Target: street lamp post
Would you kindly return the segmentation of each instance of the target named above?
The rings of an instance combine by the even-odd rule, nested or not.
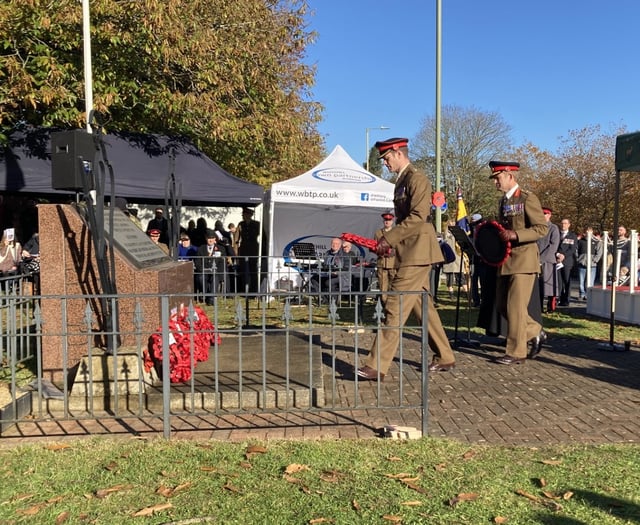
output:
[[[366,141],[366,170],[369,171],[369,157],[370,153],[369,146],[369,131],[372,130],[387,130],[391,128],[384,126],[380,126],[378,127],[368,127],[365,129]]]

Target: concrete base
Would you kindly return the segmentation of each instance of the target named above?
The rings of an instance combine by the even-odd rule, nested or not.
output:
[[[615,297],[615,313],[614,320],[620,321],[636,325],[640,325],[640,293],[636,289],[633,294],[627,289],[617,289]],[[611,319],[611,288],[592,287],[587,290],[587,303],[586,312],[591,315],[608,319]]]
[[[120,395],[138,394],[145,391],[156,379],[153,375],[144,371],[141,359],[137,353],[131,352],[119,353],[115,356],[108,354],[104,354],[101,350],[97,349],[92,357],[86,356],[81,359],[71,390],[71,396],[101,396],[108,395],[113,396],[116,392]]]
[[[16,424],[11,420],[19,420],[23,418],[32,411],[32,396],[30,391],[16,397],[15,404],[13,402],[4,407],[0,407],[0,436],[10,428]]]
[[[314,336],[310,344],[307,336],[280,333],[268,336],[268,347],[263,348],[263,339],[261,335],[237,337],[225,335],[216,355],[215,348],[211,347],[208,361],[197,364],[192,383],[171,384],[169,407],[176,411],[235,411],[247,408],[275,409],[325,407],[322,354],[319,338]],[[67,408],[77,416],[78,412],[121,411],[146,411],[157,414],[161,413],[163,408],[162,382],[158,378],[138,374],[138,355],[133,353],[118,354],[115,368],[113,355],[103,354],[83,358],[67,402]],[[46,411],[52,414],[64,410],[64,399],[46,399]]]

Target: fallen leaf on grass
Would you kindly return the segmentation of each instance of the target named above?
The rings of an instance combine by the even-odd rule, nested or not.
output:
[[[497,516],[493,518],[493,522],[499,525],[502,525],[507,523],[508,522],[508,518],[500,516]]]
[[[401,479],[400,481],[404,483],[406,487],[411,489],[419,493],[423,494],[427,494],[426,490],[419,486],[414,483],[413,480],[407,479]]]
[[[478,498],[478,494],[474,493],[461,493],[456,496],[450,499],[448,504],[452,507],[456,506],[459,503],[465,501],[474,501]]]
[[[446,470],[447,465],[445,463],[441,463],[434,466],[434,470],[439,472],[442,471]]]
[[[167,510],[174,506],[170,503],[162,503],[158,504],[144,508],[134,513],[132,516],[137,517],[145,516],[149,516],[162,511]]]
[[[548,508],[553,511],[558,511],[562,509],[562,506],[552,500],[544,499],[526,492],[526,491],[518,489],[516,493],[530,500],[540,504]]]
[[[412,500],[414,501],[408,501],[399,503],[402,505],[409,506],[420,506],[423,504],[422,502],[417,500]]]
[[[557,500],[562,499],[566,501],[567,501],[572,498],[574,494],[572,491],[568,491],[562,494],[559,494],[548,491],[542,491],[543,495],[548,498],[551,499]]]
[[[40,503],[35,505],[34,505],[26,509],[18,509],[15,513],[28,516],[32,516],[38,513],[41,509],[45,507],[47,505],[44,503]]]
[[[304,485],[303,481],[298,478],[296,478],[287,474],[284,474],[283,477],[284,480],[290,483],[298,485],[304,493],[308,494],[312,493],[306,485]]]
[[[188,488],[193,484],[190,482],[186,482],[173,487],[174,488],[163,486],[165,485],[160,485],[156,491],[156,493],[168,498],[175,496],[175,494]]]
[[[393,515],[384,515],[381,517],[385,520],[390,521],[394,523],[401,523],[402,521],[402,517]]]
[[[410,477],[411,475],[408,473],[400,473],[396,474],[384,474],[384,476],[393,479],[405,479]]]
[[[216,467],[210,466],[201,466],[200,469],[201,471],[206,472],[216,472],[218,469]]]
[[[357,501],[358,500],[353,500],[352,502],[352,506],[354,510],[359,511],[361,510],[361,507]]]
[[[544,478],[540,478],[539,480],[539,484],[541,488],[545,487],[547,484],[545,479]]]
[[[267,448],[263,446],[257,445],[251,445],[246,448],[245,455],[246,459],[250,459],[255,456],[260,454],[264,454],[267,452]]]
[[[542,460],[541,463],[546,465],[557,466],[562,464],[562,460]]]
[[[43,502],[36,504],[26,509],[22,510],[18,510],[16,513],[31,516],[37,514],[41,510],[52,504],[56,503],[62,500],[63,498],[61,495],[56,497],[52,498]]]
[[[240,463],[240,467],[241,467],[248,470],[253,468],[253,466],[250,462],[246,461],[241,461]]]
[[[324,471],[320,476],[320,480],[330,483],[336,483],[340,481],[344,476],[344,474],[336,470],[330,471]]]
[[[403,460],[399,457],[395,456],[391,456],[386,459],[389,461],[395,462],[399,461],[401,461]]]
[[[474,450],[470,450],[466,452],[462,455],[463,459],[467,460],[471,459],[475,457],[476,453]]]
[[[45,446],[44,448],[48,450],[55,451],[64,450],[72,447],[71,446],[71,445],[63,443],[58,443],[60,444],[50,444]]]
[[[303,471],[309,471],[310,469],[307,465],[299,464],[294,464],[296,463],[288,465],[285,469],[285,473],[290,474],[291,474]]]
[[[57,516],[55,520],[55,525],[60,525],[68,520],[70,516],[70,514],[68,511],[64,511]]]
[[[240,493],[241,492],[240,489],[239,489],[230,483],[228,481],[223,487],[224,490],[228,490],[228,491],[236,493]]]
[[[113,471],[117,470],[118,466],[117,462],[115,461],[111,461],[109,464],[105,465],[105,467],[104,468],[109,471]]]
[[[99,489],[95,491],[95,496],[99,498],[103,498],[115,492],[131,489],[132,485],[119,484],[105,489]]]
[[[17,502],[32,498],[35,495],[32,493],[26,493],[24,494],[19,494],[15,496],[10,500],[13,502]]]
[[[334,523],[334,520],[332,519],[320,517],[321,518],[315,518],[310,520],[309,523],[309,524],[328,523]]]
[[[541,499],[540,498],[523,490],[519,489],[517,491],[516,489],[516,494],[520,495],[532,501],[537,502]]]

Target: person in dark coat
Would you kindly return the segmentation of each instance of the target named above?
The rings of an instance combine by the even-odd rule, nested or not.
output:
[[[243,220],[238,224],[235,235],[235,243],[237,247],[238,264],[240,287],[242,291],[248,290],[249,294],[258,292],[258,270],[259,248],[259,240],[261,231],[260,222],[253,220],[254,210],[245,207],[242,211]]]
[[[155,214],[153,219],[151,219],[147,225],[146,232],[148,235],[151,230],[159,230],[160,232],[159,242],[168,245],[169,243],[169,236],[168,231],[169,227],[168,220],[164,216],[164,210],[160,207],[155,208]]]
[[[206,242],[198,248],[194,261],[196,276],[196,283],[197,289],[205,295],[205,300],[206,304],[211,305],[214,303],[213,299],[214,295],[225,291],[224,284],[226,272],[226,260],[229,255],[224,245],[218,243],[218,237],[214,230],[207,230],[206,237]]]
[[[560,274],[561,284],[560,299],[559,306],[569,306],[571,298],[571,274],[577,259],[578,240],[577,235],[570,230],[571,223],[568,218],[563,218],[560,224],[560,242],[556,256],[557,262],[561,263]]]
[[[543,212],[548,225],[548,230],[546,235],[537,241],[540,257],[540,268],[539,283],[541,307],[542,309],[546,298],[547,301],[547,311],[551,312],[555,311],[559,287],[559,277],[557,267],[557,254],[560,242],[560,233],[558,227],[551,222],[552,210],[547,207],[543,207]]]

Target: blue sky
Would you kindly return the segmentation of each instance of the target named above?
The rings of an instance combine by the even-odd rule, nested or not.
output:
[[[498,112],[513,129],[512,136],[515,145],[530,142],[554,153],[570,131],[599,123],[604,132],[615,132],[621,125],[632,131],[640,130],[640,77],[638,28],[640,24],[640,0],[538,0],[531,2],[516,0],[442,0],[442,104],[469,107]],[[375,0],[310,0],[309,29],[318,32],[317,42],[308,47],[306,62],[317,66],[314,99],[325,105],[324,120],[319,127],[329,152],[339,143],[359,164],[365,161],[366,128],[389,127],[387,131],[369,130],[370,143],[393,136],[415,137],[425,116],[435,115],[435,74],[436,0],[406,0],[402,2]]]

